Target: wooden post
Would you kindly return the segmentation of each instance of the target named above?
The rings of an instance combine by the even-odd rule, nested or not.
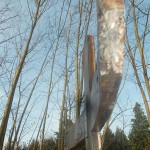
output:
[[[90,35],[88,36],[87,37],[86,44],[84,50],[84,88],[85,86],[84,94],[86,98],[86,106],[87,124],[87,130],[86,135],[87,133],[86,140],[86,149],[89,150],[100,150],[101,145],[100,140],[100,133],[98,132],[91,132],[91,100],[92,102],[91,95],[93,79],[95,71],[95,58],[94,41],[94,37]]]

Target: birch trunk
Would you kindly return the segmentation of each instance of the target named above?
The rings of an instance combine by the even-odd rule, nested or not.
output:
[[[135,61],[134,57],[132,53],[130,45],[128,40],[128,36],[126,39],[127,39],[127,43],[129,51],[129,55],[131,60],[133,69],[135,74],[138,85],[142,96],[146,111],[149,125],[150,125],[150,108],[148,103],[148,99],[150,99],[150,87],[148,74],[147,69],[147,65],[144,52],[144,47],[145,43],[144,42],[144,38],[146,37],[146,33],[148,29],[149,11],[146,19],[146,21],[143,33],[143,46],[142,43],[141,45],[142,41],[139,34],[137,20],[138,22],[136,15],[136,8],[135,4],[136,5],[134,0],[131,1],[132,5],[133,19],[133,21],[135,37],[136,42],[140,57],[140,61],[142,66],[143,75],[142,73],[144,80],[146,89],[147,91],[148,97],[147,99],[146,93],[142,85],[143,80],[142,82],[140,79],[140,74],[139,76]]]
[[[76,121],[78,117],[79,118],[80,113],[80,109],[79,106],[80,108],[79,94],[80,94],[79,91],[79,72],[78,74],[79,66],[78,58],[79,52],[78,53],[79,49],[79,42],[80,32],[82,21],[82,14],[83,16],[82,11],[82,9],[84,0],[79,0],[79,21],[77,34],[76,43],[75,58],[75,85],[76,97],[75,95],[76,100],[75,98],[76,106],[75,110],[76,112]]]
[[[44,120],[43,118],[43,126],[41,138],[40,150],[42,150],[43,146],[44,136],[45,131],[46,121],[47,113],[49,104],[51,92],[52,85],[53,73],[54,66],[56,53],[56,50],[55,50],[53,55],[52,66],[51,64],[50,75],[50,81],[49,85],[47,98],[46,103],[45,110],[43,116]]]
[[[14,96],[15,91],[18,81],[19,77],[23,67],[26,57],[28,53],[29,46],[32,38],[33,33],[37,23],[38,19],[39,8],[38,6],[36,12],[32,26],[26,46],[23,54],[20,60],[20,62],[17,67],[15,73],[12,83],[11,88],[9,92],[7,102],[5,108],[3,117],[0,128],[0,150],[4,149],[3,148],[3,145],[6,132],[8,121],[9,117],[12,104]]]
[[[64,144],[63,132],[64,134],[63,129],[63,118],[64,106],[66,101],[65,100],[66,96],[66,92],[68,77],[68,64],[67,66],[68,62],[68,55],[69,41],[71,24],[72,20],[70,20],[70,23],[69,30],[67,38],[66,51],[65,66],[65,73],[64,86],[62,99],[61,110],[60,114],[59,127],[58,143],[58,150],[62,150],[64,149],[63,142]]]
[[[14,149],[15,144],[17,140],[17,138],[21,125],[23,119],[27,108],[32,97],[33,93],[35,89],[40,76],[42,73],[43,69],[45,65],[45,63],[47,59],[48,55],[50,51],[50,49],[47,53],[47,54],[43,62],[39,72],[36,78],[35,83],[34,83],[28,98],[23,111],[21,115],[21,117],[19,121],[15,136],[14,137],[13,144],[12,145],[12,149]]]

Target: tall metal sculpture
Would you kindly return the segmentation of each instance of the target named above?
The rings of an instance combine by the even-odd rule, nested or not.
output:
[[[125,33],[124,12],[124,5],[123,0],[97,0],[97,7],[98,29],[98,50],[96,64],[95,66],[94,49],[94,40],[93,36],[87,36],[87,40],[84,51],[84,87],[85,89],[84,94],[86,98],[86,110],[82,113],[80,117],[75,123],[67,132],[65,139],[65,150],[69,150],[74,149],[83,142],[86,142],[86,150],[100,150],[101,146],[100,137],[99,133],[107,120],[110,116],[115,105],[117,95],[121,81],[123,71],[124,53],[124,37]]]

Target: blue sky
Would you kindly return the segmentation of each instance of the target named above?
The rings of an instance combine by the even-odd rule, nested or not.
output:
[[[58,26],[60,11],[62,4],[60,0],[57,5],[52,6],[40,20],[37,27],[35,31],[34,37],[32,41],[32,45],[46,30],[47,35],[45,35],[43,40],[27,58],[29,64],[25,66],[23,70],[22,84],[22,88],[26,85],[32,80],[36,77],[47,51],[51,46],[56,37],[56,34]],[[129,111],[125,111],[123,115],[119,115],[118,119],[113,123],[111,127],[114,132],[117,126],[122,128],[125,121],[125,126],[127,126],[125,129],[126,133],[128,133],[130,128],[130,120],[133,116],[132,108],[134,107],[136,101],[140,102],[140,103],[144,109],[144,107],[141,95],[138,86],[132,83],[134,77],[131,66],[127,59],[125,59],[124,73],[122,81],[120,88],[124,87],[121,93],[118,98],[117,103],[113,112],[112,117],[114,118],[120,111],[119,105],[123,110],[127,109],[131,109]],[[54,134],[54,131],[58,131],[58,125],[59,117],[63,86],[64,78],[64,69],[63,69],[65,58],[65,43],[66,38],[61,37],[60,39],[60,43],[56,56],[54,73],[53,80],[54,89],[53,90],[50,98],[49,109],[47,118],[46,133],[46,138]],[[33,96],[28,108],[28,113],[35,99],[38,97],[36,104],[33,108],[33,110],[29,117],[27,124],[25,125],[25,129],[29,129],[29,133],[24,133],[25,136],[23,137],[22,142],[28,142],[30,137],[33,133],[36,123],[40,116],[43,108],[45,106],[48,88],[49,82],[49,77],[51,72],[50,67],[51,62],[52,58],[52,53],[50,53],[47,62],[47,66],[46,66],[43,74],[40,78]],[[23,42],[27,39],[31,23],[30,21],[29,14],[26,1],[21,1],[20,0],[21,4],[17,3],[17,8],[15,12],[19,14],[18,18],[12,22],[12,30],[8,30],[9,35],[14,33],[18,33],[19,28],[21,31],[27,31],[23,35],[16,38],[13,42],[18,44],[9,43],[9,48],[13,48],[9,50],[8,57],[11,61],[16,54],[16,48],[19,48],[20,44],[19,41]],[[74,21],[73,19],[74,24],[71,35],[72,36],[69,49],[69,66],[73,62],[75,46],[75,33],[77,29],[77,21],[78,16],[75,16]],[[95,7],[92,16],[92,21],[89,28],[88,34],[96,35],[96,29],[97,29],[96,22]],[[30,92],[32,86],[31,84],[24,94],[21,103],[21,108],[18,114],[21,114],[24,105]],[[75,91],[74,88],[74,75],[70,75],[70,91],[73,100]],[[15,107],[19,96],[19,92],[17,88],[14,99],[13,108]],[[4,106],[6,101],[6,97],[2,97],[0,103],[0,110]],[[33,1],[29,0],[32,14],[35,11],[35,7]],[[4,89],[0,83],[0,97],[5,95]],[[6,91],[9,91],[9,83],[8,80],[5,84]],[[9,130],[12,124],[12,119],[10,119],[8,128]],[[53,51],[55,50],[56,42],[51,50]],[[97,40],[95,35],[95,45],[97,45]],[[66,22],[67,27],[69,23],[69,18]],[[61,26],[64,22],[64,17],[61,22]],[[2,47],[0,47],[0,51],[4,52]],[[18,60],[17,58],[14,63],[17,64]],[[74,71],[74,67],[68,71]],[[132,25],[130,28],[132,32],[133,30]],[[67,31],[66,29],[64,34],[66,35]],[[130,78],[132,74],[133,78],[131,80]],[[81,42],[80,46],[82,47],[83,44]],[[62,17],[65,16],[65,11]],[[0,36],[0,41],[2,38],[0,34]],[[55,85],[55,81],[57,84]],[[2,114],[1,110],[0,114]],[[146,46],[149,47],[149,45]]]

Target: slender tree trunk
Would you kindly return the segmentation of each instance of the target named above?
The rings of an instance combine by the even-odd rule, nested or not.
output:
[[[134,72],[137,82],[138,85],[142,96],[146,111],[149,125],[150,125],[150,111],[147,99],[143,88],[138,74],[136,66],[134,57],[132,52],[131,49],[128,39],[127,35],[126,37],[126,42],[128,47],[128,51],[131,61]]]
[[[38,97],[34,102],[31,108],[30,107],[30,111],[28,113],[27,118],[26,116],[23,126],[22,124],[22,129],[21,129],[17,142],[16,140],[18,146],[21,140],[21,136],[23,132],[24,128],[29,116],[30,116],[30,114],[34,106],[38,99]],[[28,133],[28,132],[27,131],[27,133]]]
[[[103,135],[101,142],[101,150],[103,150],[104,146],[104,144],[106,136],[107,130],[109,126],[110,118],[112,117],[110,117],[105,124],[104,128]]]
[[[33,137],[35,133],[39,123],[41,119],[41,115],[43,114],[43,108],[41,114],[39,117],[38,121],[36,125],[36,127],[35,127],[29,142],[28,145],[28,150],[29,150],[31,142],[33,141]],[[37,141],[37,137],[35,142],[36,144]],[[34,144],[33,147],[34,148]],[[39,131],[39,130],[38,129],[38,131]],[[35,149],[33,149],[33,150],[34,150]]]
[[[63,137],[62,139],[63,135],[63,129],[64,131],[63,124],[64,120],[63,119],[64,106],[65,102],[66,94],[67,78],[68,74],[66,69],[65,73],[66,72],[65,74],[64,87],[62,100],[61,109],[60,116],[59,125],[59,129],[58,144],[58,150],[63,150]],[[67,55],[66,57],[68,57]]]
[[[51,92],[52,85],[53,73],[54,66],[56,53],[57,49],[55,49],[53,56],[52,65],[50,71],[50,81],[48,91],[47,100],[44,113],[43,116],[44,120],[43,121],[43,126],[41,138],[40,150],[44,149],[43,148],[44,136],[45,131],[46,121],[47,113],[49,104]]]
[[[148,94],[150,100],[150,88],[148,75],[147,70],[146,64],[145,60],[143,46],[142,48],[141,41],[139,35],[138,26],[137,24],[136,13],[134,0],[132,0],[132,5],[133,19],[134,27],[135,37],[137,44],[141,60],[142,65],[143,73],[144,78],[146,87]],[[147,30],[147,25],[145,25],[145,29]],[[145,23],[148,24],[148,23],[149,22]]]
[[[65,66],[65,75],[64,86],[62,99],[61,110],[60,114],[59,127],[58,142],[58,150],[63,150],[64,148],[63,144],[64,142],[63,136],[64,138],[63,132],[64,128],[63,127],[63,115],[65,102],[66,94],[66,90],[68,78],[68,69],[67,71],[68,67],[67,65],[68,63],[68,55],[69,41],[71,26],[72,19],[71,21],[70,19],[70,25],[67,39],[66,50]]]
[[[19,77],[23,67],[25,59],[28,53],[29,46],[31,41],[34,30],[38,20],[38,16],[39,8],[38,6],[36,12],[34,19],[34,22],[33,22],[29,37],[27,42],[26,45],[24,52],[20,60],[20,62],[17,67],[15,73],[11,87],[10,91],[9,92],[7,102],[5,108],[3,117],[0,128],[0,150],[4,149],[3,148],[4,139],[6,132],[6,130],[8,122],[10,111],[12,104],[14,96],[15,91],[18,81]]]
[[[149,100],[150,98],[150,90],[149,79],[147,71],[147,68],[144,55],[144,43],[142,48],[142,46],[139,35],[137,22],[136,15],[135,5],[134,0],[132,1],[132,5],[133,17],[134,29],[135,33],[135,37],[137,44],[141,60],[143,72],[144,82],[145,80],[146,89],[148,94]],[[147,114],[149,124],[150,126],[150,109],[148,103],[148,101],[144,92],[144,90],[142,90],[142,85],[141,85],[138,83],[140,90],[142,94],[143,99]],[[147,18],[145,26],[145,31],[143,32],[146,32],[148,24],[148,18]],[[135,63],[134,65],[132,62],[134,69],[136,69]],[[144,36],[146,36],[145,34]]]
[[[18,114],[20,104],[21,98],[21,91],[20,91],[19,95],[20,93],[19,98],[19,99],[16,112],[15,118],[13,123],[12,130],[9,137],[8,142],[8,149],[10,150],[11,148],[12,136],[13,138],[14,131],[16,127],[16,125]]]
[[[48,93],[48,97],[46,106],[44,114],[43,118],[44,116],[42,133],[41,138],[40,150],[42,150],[44,137],[45,128],[46,122],[47,111],[49,102],[50,94],[50,90],[52,82],[52,74],[54,66],[54,62],[57,50],[58,50],[59,40],[60,40],[60,36],[64,28],[68,14],[70,8],[70,4],[71,0],[69,3],[69,6],[66,14],[64,23],[61,29],[60,27],[62,18],[62,14],[64,9],[65,0],[63,0],[63,6],[62,7],[60,16],[59,21],[58,30],[58,34],[56,46],[54,53],[54,58],[52,63],[51,78],[50,76],[51,80],[50,78],[50,84]]]
[[[80,114],[80,110],[79,106],[80,108],[79,94],[80,94],[79,91],[79,74],[78,72],[79,68],[78,59],[79,51],[78,53],[79,49],[79,42],[80,32],[82,21],[82,14],[83,16],[82,11],[82,9],[84,0],[79,0],[79,21],[77,34],[76,43],[75,58],[75,83],[76,97],[75,95],[76,101],[76,110],[75,108],[76,112],[76,121]]]
[[[36,138],[35,143],[33,149],[34,150],[36,149],[36,144],[37,146],[38,139],[40,132],[43,122],[44,118],[42,118],[39,128]]]
[[[17,138],[21,125],[22,121],[24,117],[24,115],[28,106],[34,91],[40,76],[42,73],[43,69],[45,65],[45,63],[47,59],[48,55],[50,51],[51,50],[49,50],[46,55],[41,67],[35,81],[35,83],[34,83],[28,98],[25,106],[20,118],[16,132],[13,142],[12,147],[13,150],[17,139]]]

